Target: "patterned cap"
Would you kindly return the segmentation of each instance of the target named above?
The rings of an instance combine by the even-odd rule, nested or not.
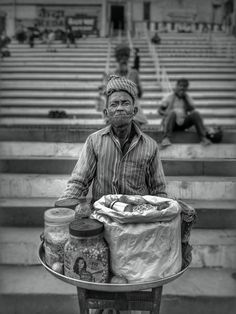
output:
[[[133,99],[135,101],[137,98],[137,85],[132,81],[124,77],[120,77],[116,75],[111,75],[108,80],[108,82],[105,90],[105,94],[108,96],[109,96],[113,93],[119,91],[124,91],[128,93]]]

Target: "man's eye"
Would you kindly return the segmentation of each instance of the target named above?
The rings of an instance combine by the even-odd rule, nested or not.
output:
[[[131,104],[128,102],[124,102],[123,105],[125,106],[129,106]]]
[[[115,103],[110,103],[110,107],[115,108],[113,107],[117,107],[117,104]]]

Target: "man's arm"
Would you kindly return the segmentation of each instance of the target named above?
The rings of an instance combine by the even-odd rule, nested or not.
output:
[[[80,158],[79,158],[70,178],[67,183],[67,187],[63,193],[58,200],[67,199],[72,199],[70,198],[76,199],[82,196],[86,196],[88,192],[89,188],[94,176],[96,169],[96,157],[94,152],[92,143],[92,139],[89,137],[86,141],[83,147]]]
[[[190,94],[186,94],[186,97],[187,107],[188,105],[187,109],[190,113],[192,111],[195,110],[194,100],[191,98],[192,97],[188,95]]]
[[[167,112],[167,109],[170,103],[170,99],[172,96],[172,94],[168,94],[167,96],[164,96],[160,103],[158,110],[158,112],[161,116],[165,116]]]
[[[164,173],[162,163],[160,159],[159,150],[157,146],[155,153],[152,158],[150,164],[149,164],[146,176],[147,183],[149,190],[150,195],[154,195],[162,197],[167,197],[166,188],[166,182]]]

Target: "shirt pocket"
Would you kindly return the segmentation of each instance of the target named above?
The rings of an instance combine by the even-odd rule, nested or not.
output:
[[[145,179],[146,165],[144,161],[140,162],[134,161],[129,161],[126,163],[125,172],[125,179],[127,183],[130,187],[138,189],[143,187],[145,184]]]

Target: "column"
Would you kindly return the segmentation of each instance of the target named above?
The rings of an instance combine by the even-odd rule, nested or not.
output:
[[[102,4],[101,21],[101,28],[100,35],[101,37],[105,37],[107,34],[107,0],[102,0]]]

